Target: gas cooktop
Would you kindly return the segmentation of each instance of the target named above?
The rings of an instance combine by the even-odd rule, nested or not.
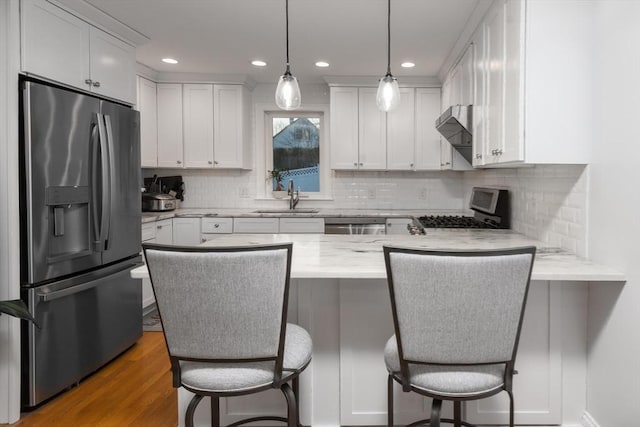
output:
[[[456,228],[477,229],[486,228],[490,229],[499,227],[497,225],[481,221],[473,217],[467,216],[451,216],[447,215],[441,216],[429,215],[431,216],[425,216],[419,217],[419,222],[426,228]]]

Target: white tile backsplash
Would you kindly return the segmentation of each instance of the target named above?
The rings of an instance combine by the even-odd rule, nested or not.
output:
[[[300,204],[316,208],[349,209],[412,210],[428,212],[457,212],[467,209],[472,186],[496,186],[510,189],[512,197],[512,228],[528,236],[582,255],[586,253],[586,165],[539,165],[535,167],[512,169],[492,169],[461,172],[353,171],[334,171],[331,178],[333,199],[315,201],[302,199]],[[185,182],[185,200],[181,205],[185,208],[257,208],[284,207],[287,201],[257,199],[257,178],[254,171],[225,170],[144,170],[145,176],[157,175],[182,175]]]
[[[512,225],[513,229],[535,239],[569,250],[582,256],[586,254],[586,228],[587,174],[585,165],[538,165],[534,167],[514,169],[475,170],[464,173],[465,200],[467,200],[473,186],[495,186],[507,188],[511,191]]]

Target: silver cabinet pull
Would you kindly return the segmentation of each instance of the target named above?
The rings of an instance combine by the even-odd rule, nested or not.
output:
[[[215,164],[213,165],[217,165],[220,163],[217,161],[212,162]]]
[[[181,164],[183,163],[179,160],[177,160],[177,164]]]
[[[92,85],[93,81],[90,79],[85,79],[85,84],[90,85]]]
[[[159,230],[163,228],[163,226],[159,225],[157,225],[157,229]]]
[[[214,163],[212,161],[208,161],[208,164],[211,165]]]
[[[94,82],[91,84],[95,87],[100,87],[100,82],[96,82],[98,81]]]
[[[414,167],[414,163],[410,163],[410,167]]]
[[[363,163],[360,163],[359,166],[363,166]]]
[[[482,157],[482,155],[480,154],[476,154],[475,158],[477,159],[481,159]]]
[[[358,166],[358,163],[356,162],[354,162],[354,166]]]
[[[214,228],[219,228],[220,224],[216,223],[215,225],[214,223]]]

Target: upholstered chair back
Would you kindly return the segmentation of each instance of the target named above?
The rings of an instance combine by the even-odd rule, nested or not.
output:
[[[444,253],[432,251],[396,251],[385,249],[387,270],[401,357],[407,361],[441,364],[469,364],[507,362],[514,358],[526,295],[528,288],[535,248],[523,248],[498,252]]]
[[[225,360],[238,359],[275,358],[278,354],[281,337],[284,333],[283,315],[287,299],[291,248],[291,244],[274,247],[230,248],[206,248],[199,250],[192,248],[162,248],[157,246],[145,247],[145,255],[170,355],[174,357]]]

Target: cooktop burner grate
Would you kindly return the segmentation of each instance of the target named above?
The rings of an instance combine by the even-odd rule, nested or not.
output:
[[[495,225],[489,224],[481,221],[473,217],[467,216],[450,216],[446,215],[442,216],[431,215],[419,217],[420,223],[426,228],[473,228],[477,229],[486,228],[488,229],[497,228]]]

